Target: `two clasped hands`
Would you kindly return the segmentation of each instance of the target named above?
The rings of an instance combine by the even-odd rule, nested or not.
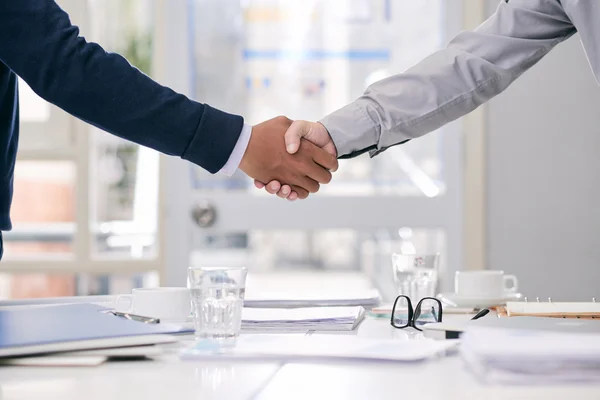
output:
[[[318,122],[300,121],[292,121],[285,117],[276,117],[253,127],[251,136],[245,153],[238,167],[249,176],[255,180],[255,186],[260,189],[264,188],[270,193],[291,201],[308,197],[309,193],[316,193],[319,189],[321,184],[326,184],[331,181],[333,172],[338,169],[337,151],[333,141],[325,127]]]

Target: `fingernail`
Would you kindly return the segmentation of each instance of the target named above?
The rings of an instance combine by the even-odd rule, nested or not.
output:
[[[288,188],[284,187],[282,190],[282,194],[284,195],[288,195],[289,191]]]
[[[274,184],[271,184],[271,188],[272,190],[276,190],[278,189],[278,185],[276,183],[272,183]]]
[[[296,145],[294,144],[290,144],[288,145],[287,146],[287,151],[291,153],[291,152],[295,152],[296,150]]]

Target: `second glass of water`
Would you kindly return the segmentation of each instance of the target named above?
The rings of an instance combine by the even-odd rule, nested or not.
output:
[[[405,295],[417,302],[424,297],[434,297],[437,289],[439,262],[439,254],[420,254],[415,255],[403,254],[393,254],[392,259],[394,278],[398,291],[398,295]]]
[[[192,309],[196,338],[201,339],[213,339],[225,342],[230,339],[234,339],[239,336],[241,328],[241,317],[245,292],[247,269],[243,267],[190,267],[188,271],[188,278],[192,300]]]

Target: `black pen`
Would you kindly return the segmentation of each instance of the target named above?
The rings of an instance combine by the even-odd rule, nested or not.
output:
[[[488,314],[490,311],[490,310],[486,308],[481,310],[472,318],[472,320],[476,320]]]

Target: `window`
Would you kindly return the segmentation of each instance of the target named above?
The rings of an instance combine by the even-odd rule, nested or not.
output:
[[[60,180],[49,173],[31,174],[53,185],[43,196],[60,190],[73,196],[73,204],[60,206],[71,212],[42,222],[51,235],[42,237],[39,230],[19,237],[16,228],[9,241],[12,255],[1,263],[0,296],[16,295],[7,283],[16,282],[14,272],[40,272],[47,282],[54,282],[58,292],[79,294],[123,292],[140,285],[185,285],[185,271],[190,264],[230,263],[247,265],[251,272],[357,272],[388,294],[392,252],[442,251],[442,285],[450,283],[453,272],[461,266],[461,205],[460,122],[420,139],[390,149],[372,160],[366,155],[342,162],[333,182],[304,202],[288,203],[253,188],[252,181],[239,172],[230,179],[219,174],[212,175],[179,159],[167,158],[89,127],[35,97],[23,87],[23,138],[19,176],[24,176],[29,165],[62,170]],[[356,98],[373,82],[402,71],[445,44],[449,36],[460,30],[460,3],[437,0],[242,0],[194,0],[190,2],[149,2],[142,0],[61,0],[86,37],[120,53],[141,70],[197,100],[243,116],[252,124],[282,114],[294,119],[315,120]],[[194,222],[194,210],[213,210],[217,218],[199,225]],[[28,245],[51,256],[40,261]]]
[[[385,287],[386,270],[391,274],[391,243],[406,242],[399,232],[414,232],[413,244],[398,247],[398,251],[443,252],[442,284],[450,283],[450,277],[460,265],[460,165],[458,123],[416,140],[392,148],[372,159],[365,155],[349,160],[342,160],[332,182],[306,201],[289,204],[255,189],[250,179],[238,172],[232,179],[191,167],[193,207],[213,207],[218,216],[213,225],[192,228],[194,239],[189,247],[192,263],[245,263],[253,271],[361,271]],[[414,1],[406,0],[320,0],[302,1],[250,0],[246,1],[196,0],[192,23],[193,45],[191,92],[199,100],[243,116],[253,124],[282,114],[294,119],[316,120],[359,97],[369,84],[405,70],[444,45],[448,37],[459,29],[460,8],[441,0]],[[377,254],[369,258],[365,256],[369,248]]]
[[[0,297],[35,297],[119,293],[141,285],[156,285],[162,272],[159,250],[159,156],[156,152],[117,138],[79,121],[41,99],[24,81],[20,80],[21,136],[18,162],[16,166],[14,200],[11,214],[14,230],[4,233],[5,255],[0,267]],[[142,0],[61,0],[60,4],[70,15],[88,41],[99,42],[107,51],[115,51],[125,56],[129,62],[147,74],[152,75],[153,3]]]
[[[18,161],[15,168],[13,203],[11,211],[11,216],[14,227],[12,231],[4,233],[5,249],[4,256],[8,259],[22,257],[33,254],[39,256],[52,254],[73,255],[73,244],[75,213],[75,194],[76,171],[75,164],[71,161],[53,161],[37,160],[35,161]]]

